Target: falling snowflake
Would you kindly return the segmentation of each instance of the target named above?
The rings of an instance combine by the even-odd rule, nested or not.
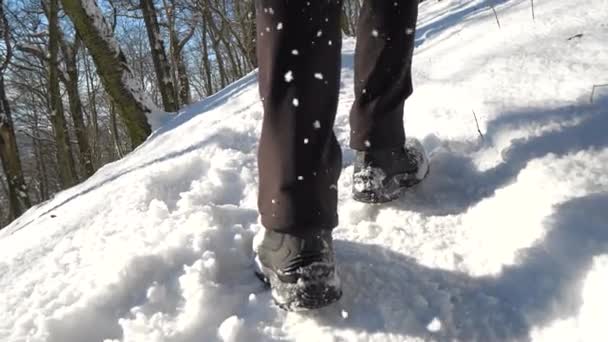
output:
[[[441,330],[442,325],[440,320],[436,317],[427,325],[427,330],[431,332],[437,332]]]
[[[294,77],[293,78],[293,73],[291,70],[287,72],[284,76],[285,81],[288,83],[291,83],[289,82],[293,81]]]

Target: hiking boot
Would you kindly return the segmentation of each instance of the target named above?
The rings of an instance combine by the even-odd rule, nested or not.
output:
[[[254,240],[254,247],[256,270],[256,275],[271,288],[272,296],[275,302],[280,308],[290,311],[298,311],[316,309],[326,306],[340,299],[342,293],[339,279],[336,272],[331,231],[318,231],[306,237],[300,237],[276,232],[261,228]]]
[[[425,178],[429,171],[429,163],[428,158],[421,143],[415,139],[408,139],[404,147],[396,149],[357,151],[353,175],[353,198],[358,201],[366,203],[385,203],[399,198],[402,191],[419,183]]]

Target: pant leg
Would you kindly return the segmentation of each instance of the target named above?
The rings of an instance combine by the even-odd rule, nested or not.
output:
[[[259,67],[259,88],[264,110],[264,116],[258,154],[259,178],[259,190],[258,205],[262,223],[266,229],[295,235],[304,234],[319,229],[332,229],[338,224],[336,184],[341,170],[341,150],[333,131],[338,100],[341,54],[340,12],[342,0],[257,0],[257,52]]]
[[[415,40],[415,32],[418,10],[418,0],[365,0],[361,12],[358,26],[355,56],[355,101],[351,110],[350,120],[351,128],[351,148],[357,150],[382,149],[400,147],[406,142],[403,124],[404,104],[407,97],[412,94],[411,64]]]

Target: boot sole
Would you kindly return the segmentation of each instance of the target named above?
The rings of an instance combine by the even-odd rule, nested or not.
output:
[[[423,181],[427,177],[430,172],[430,165],[429,165],[424,176],[421,178],[417,178],[415,174],[399,174],[392,177],[391,178],[388,183],[389,187],[381,189],[382,191],[378,192],[370,191],[363,191],[361,192],[353,191],[352,198],[357,201],[369,204],[381,204],[390,202],[399,199],[403,192],[415,186]],[[394,185],[396,186],[389,186]]]
[[[300,281],[297,283],[285,283],[280,280],[274,271],[263,266],[257,257],[255,259],[255,274],[266,286],[270,288],[273,300],[278,307],[287,311],[305,311],[318,309],[329,305],[339,300],[342,296],[342,292],[336,272],[325,265],[312,265],[312,272],[323,274],[313,281]]]

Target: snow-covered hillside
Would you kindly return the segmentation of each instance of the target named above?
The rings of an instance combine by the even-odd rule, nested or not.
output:
[[[591,102],[592,86],[608,83],[608,0],[536,0],[534,22],[528,0],[429,0],[421,4],[414,68],[415,93],[406,104],[406,133],[420,139],[431,154],[432,168],[428,179],[395,203],[373,207],[350,200],[353,153],[345,149],[345,168],[339,185],[341,225],[335,230],[337,260],[344,287],[344,297],[338,304],[311,313],[286,313],[273,305],[269,294],[252,274],[251,238],[258,229],[256,206],[256,151],[262,116],[254,73],[216,95],[190,107],[157,130],[147,142],[123,160],[104,167],[89,180],[32,209],[0,233],[0,341],[94,342],[99,341],[428,341],[607,341],[608,333],[608,87],[597,87]],[[354,40],[344,41],[343,72],[340,107],[335,130],[343,146],[348,146],[348,110],[352,100]],[[495,5],[501,29],[489,5]]]

